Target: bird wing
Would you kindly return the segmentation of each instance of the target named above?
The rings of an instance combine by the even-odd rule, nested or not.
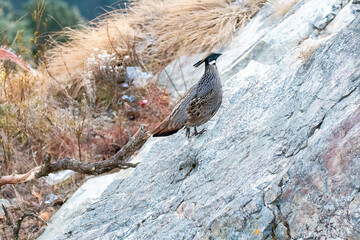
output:
[[[179,130],[184,127],[185,124],[187,120],[188,115],[186,111],[187,108],[189,104],[196,94],[196,86],[193,86],[177,103],[174,108],[170,115],[152,131],[152,133],[154,137],[159,136],[167,136],[177,132]]]
[[[202,120],[203,119],[213,115],[214,110],[218,105],[219,98],[218,94],[215,90],[211,90],[211,91],[204,95],[200,97],[194,97],[190,102],[186,110],[188,115],[187,120],[188,123],[192,123],[201,122]]]

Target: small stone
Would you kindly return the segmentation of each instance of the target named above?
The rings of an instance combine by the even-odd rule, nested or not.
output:
[[[4,199],[0,199],[0,216],[4,216],[4,212],[2,206],[3,204],[6,208],[7,207],[11,206],[11,204],[8,200]]]
[[[349,205],[349,213],[352,217],[355,223],[359,223],[360,221],[360,196],[356,196],[351,202]]]
[[[277,200],[280,195],[281,195],[282,191],[280,187],[276,185],[271,185],[266,191],[264,197],[264,201],[266,205],[270,204]]]
[[[289,239],[288,233],[287,232],[288,230],[286,226],[285,226],[282,222],[278,224],[275,230],[275,235],[277,238],[277,239],[281,240],[285,240]]]

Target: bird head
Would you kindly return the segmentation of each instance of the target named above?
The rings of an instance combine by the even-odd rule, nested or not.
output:
[[[214,64],[216,63],[216,59],[223,54],[217,53],[210,53],[210,54],[198,62],[193,65],[194,67],[198,67],[199,66],[204,62],[205,62],[205,65]]]

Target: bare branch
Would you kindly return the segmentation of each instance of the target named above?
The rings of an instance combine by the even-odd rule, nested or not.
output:
[[[25,174],[16,174],[5,176],[0,177],[0,186],[8,184],[16,184],[25,182],[48,175],[48,174],[62,170],[73,170],[73,171],[85,174],[96,175],[104,173],[112,170],[117,168],[121,169],[134,168],[138,164],[128,163],[125,161],[138,150],[139,150],[146,141],[150,136],[150,132],[144,132],[141,126],[137,132],[118,152],[108,159],[104,161],[92,163],[81,162],[71,158],[65,158],[58,160],[55,162],[51,162],[51,156],[49,153],[45,158],[45,163],[41,166],[36,167]]]
[[[28,213],[24,213],[16,222],[16,227],[12,220],[4,204],[2,204],[2,207],[4,211],[6,219],[8,220],[9,224],[13,231],[13,236],[15,240],[18,240],[19,238],[19,232],[21,228],[21,224],[23,220],[27,217],[31,217],[35,218],[39,221],[41,221],[44,225],[48,225],[47,224],[41,217],[40,218],[37,214],[29,212]]]
[[[2,206],[5,216],[9,223],[9,224],[13,230],[15,227],[15,225],[14,225],[12,220],[7,210],[7,209],[3,203]]]
[[[21,224],[23,220],[27,217],[31,217],[35,218],[39,221],[43,223],[44,225],[48,225],[47,224],[41,217],[34,213],[28,212],[29,213],[25,213],[17,220],[16,225],[16,233],[17,237],[21,228]]]
[[[36,167],[32,169],[27,173],[23,174],[15,174],[7,176],[1,176],[0,179],[0,186],[8,184],[16,184],[26,182],[35,179],[35,175],[40,169],[40,167]]]

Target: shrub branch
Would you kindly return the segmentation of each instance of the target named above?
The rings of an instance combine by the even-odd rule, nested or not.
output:
[[[47,225],[47,223],[40,217],[36,214],[31,212],[24,213],[16,222],[16,224],[14,224],[4,204],[2,204],[2,206],[5,216],[9,223],[9,224],[13,231],[13,236],[15,240],[18,240],[19,238],[19,232],[21,228],[21,224],[23,220],[27,217],[31,217],[35,218],[39,221],[43,223],[45,225]]]
[[[127,159],[138,150],[139,150],[146,141],[150,136],[150,132],[144,132],[140,125],[140,128],[135,134],[128,142],[126,145],[121,148],[118,152],[108,159],[104,161],[92,163],[81,162],[71,158],[64,158],[59,160],[55,162],[51,162],[51,156],[52,155],[48,154],[45,159],[45,163],[41,166],[31,169],[28,173],[22,174],[16,174],[5,176],[0,177],[0,186],[8,184],[17,184],[30,181],[31,180],[36,179],[61,170],[72,170],[80,173],[92,175],[96,175],[108,172],[114,169],[121,169],[134,168],[138,165],[136,164],[126,162]]]

